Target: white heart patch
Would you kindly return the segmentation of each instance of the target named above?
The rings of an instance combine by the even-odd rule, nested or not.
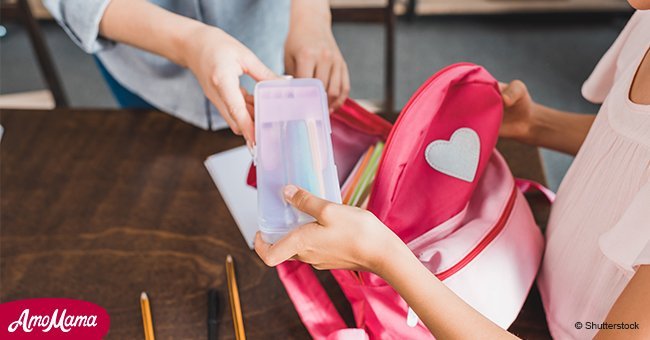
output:
[[[480,152],[480,140],[478,135],[473,129],[464,127],[456,130],[452,135],[449,141],[443,140],[436,140],[431,142],[425,149],[425,157],[429,165],[434,169],[445,174],[471,183],[475,177],[478,165]]]

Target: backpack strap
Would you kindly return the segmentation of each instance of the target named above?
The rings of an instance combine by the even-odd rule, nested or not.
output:
[[[297,261],[287,261],[277,266],[277,272],[291,300],[303,323],[313,338],[318,339],[325,339],[336,332],[347,328],[346,324],[343,320],[320,282],[314,273],[310,265]]]
[[[553,203],[557,195],[551,190],[538,182],[526,179],[519,178],[515,178],[515,184],[519,190],[523,193],[529,192],[533,189],[536,189],[542,193],[547,199],[551,203]]]

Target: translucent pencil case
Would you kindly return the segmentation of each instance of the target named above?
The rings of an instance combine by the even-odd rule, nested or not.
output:
[[[341,203],[341,194],[332,149],[330,121],[326,95],[321,82],[316,79],[285,79],[260,82],[255,88],[256,168],[258,203],[258,223],[264,239],[268,242],[275,242],[295,227],[313,221],[311,217],[296,210],[283,199],[282,190],[285,185],[294,184],[324,199]]]

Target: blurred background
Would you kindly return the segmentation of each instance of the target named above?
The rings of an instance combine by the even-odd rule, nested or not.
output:
[[[424,80],[444,66],[461,61],[469,61],[483,65],[497,78],[504,82],[519,78],[527,84],[535,100],[546,105],[577,112],[596,113],[599,106],[590,104],[581,97],[580,87],[602,55],[615,39],[633,11],[624,0],[332,0],[335,36],[349,67],[352,85],[351,97],[376,102],[378,108],[392,101],[388,110],[398,111]],[[91,55],[83,53],[51,18],[39,0],[0,0],[0,108],[53,108],[59,106],[113,108],[117,106]],[[571,157],[541,149],[544,168],[550,186],[555,190],[571,162]]]

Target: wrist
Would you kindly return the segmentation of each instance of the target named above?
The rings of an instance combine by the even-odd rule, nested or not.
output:
[[[310,24],[319,23],[331,26],[331,13],[328,0],[292,0],[291,15],[291,26],[299,26],[305,23]]]
[[[388,282],[392,281],[395,276],[399,276],[399,270],[408,264],[410,260],[414,259],[417,261],[411,251],[397,236],[393,234],[390,240],[387,241],[381,248],[382,248],[378,255],[374,260],[371,269],[374,273],[381,277]]]
[[[534,103],[532,109],[530,122],[529,124],[527,136],[522,141],[528,144],[535,145],[540,145],[544,136],[546,136],[552,129],[552,124],[554,120],[553,115],[556,113],[551,109],[540,104]]]
[[[200,55],[200,53],[197,49],[202,47],[200,41],[202,41],[201,37],[209,30],[215,28],[195,20],[188,20],[191,21],[182,27],[184,28],[175,32],[177,32],[172,39],[175,53],[177,60],[174,61],[179,65],[188,68],[192,69],[192,60]]]

